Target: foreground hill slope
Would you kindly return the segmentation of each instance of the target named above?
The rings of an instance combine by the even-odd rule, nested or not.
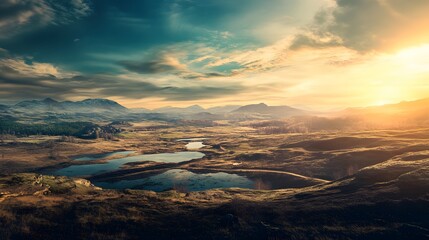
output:
[[[212,190],[200,192],[181,193],[174,191],[159,193],[147,191],[128,190],[122,191],[102,190],[93,186],[85,180],[27,174],[17,174],[1,177],[0,182],[0,224],[4,229],[0,234],[1,239],[27,239],[32,238],[55,239],[188,239],[425,239],[429,237],[429,158],[418,153],[401,159],[394,159],[362,169],[354,175],[329,183],[301,189],[288,189],[272,191],[264,191],[237,189]]]

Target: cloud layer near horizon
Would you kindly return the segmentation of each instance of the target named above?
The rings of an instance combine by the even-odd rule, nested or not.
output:
[[[51,97],[61,99],[75,98],[76,96],[87,97],[100,97],[125,96],[129,98],[137,99],[155,97],[160,97],[168,100],[185,101],[219,97],[220,96],[234,94],[248,90],[244,87],[237,84],[224,84],[220,86],[211,82],[206,82],[205,86],[195,84],[179,87],[166,85],[162,86],[149,82],[141,81],[139,78],[104,75],[100,74],[94,75],[75,75],[75,73],[67,73],[60,70],[49,64],[36,62],[26,63],[24,59],[2,59],[0,62],[0,83],[3,87],[0,94],[9,99],[15,99],[38,98]]]

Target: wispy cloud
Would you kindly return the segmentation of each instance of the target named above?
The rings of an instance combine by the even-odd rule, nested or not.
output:
[[[196,53],[194,48],[192,52],[182,49],[176,49],[177,46],[170,46],[163,50],[152,50],[154,53],[146,55],[142,60],[125,60],[117,62],[123,67],[128,71],[140,74],[167,74],[176,76],[183,79],[198,79],[203,80],[216,77],[225,77],[228,75],[217,72],[205,72],[191,69],[190,64],[194,62],[199,62],[204,60],[187,60],[191,55]]]
[[[24,31],[30,31],[49,24],[66,24],[88,15],[91,11],[89,4],[86,0],[69,0],[65,1],[43,0],[3,0],[0,4],[0,38],[7,38]]]

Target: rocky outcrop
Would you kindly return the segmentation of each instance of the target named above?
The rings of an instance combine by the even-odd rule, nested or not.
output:
[[[9,197],[29,195],[47,195],[52,193],[55,194],[78,193],[87,193],[93,191],[98,191],[102,189],[94,186],[90,181],[84,179],[63,177],[59,176],[49,176],[32,173],[22,173],[10,175],[0,178],[0,201],[2,201]]]

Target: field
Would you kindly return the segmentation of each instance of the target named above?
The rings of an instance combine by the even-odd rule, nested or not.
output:
[[[1,145],[2,158],[0,169],[4,175],[0,180],[0,224],[7,227],[0,235],[4,239],[18,239],[39,236],[50,239],[90,238],[95,239],[141,239],[141,237],[167,239],[200,239],[210,235],[212,239],[328,239],[332,238],[349,239],[422,239],[429,236],[429,220],[425,217],[429,212],[429,129],[383,130],[348,132],[330,132],[263,134],[245,123],[222,125],[211,127],[181,126],[159,122],[135,123],[111,140],[98,139],[88,140],[73,138],[65,140],[58,137],[34,136],[5,141]],[[61,177],[51,177],[43,173],[81,163],[72,158],[84,154],[97,154],[115,151],[133,150],[139,153],[161,153],[186,151],[186,143],[177,139],[202,137],[206,146],[199,150],[205,154],[204,158],[177,163],[164,163],[148,161],[126,164],[119,170],[89,177],[91,181],[108,181],[134,179],[149,176],[172,169],[183,169],[198,173],[223,172],[246,176],[259,184],[252,189],[216,189],[194,192],[181,188],[159,193],[142,190],[103,190],[84,180]],[[111,157],[96,162],[107,162]]]

